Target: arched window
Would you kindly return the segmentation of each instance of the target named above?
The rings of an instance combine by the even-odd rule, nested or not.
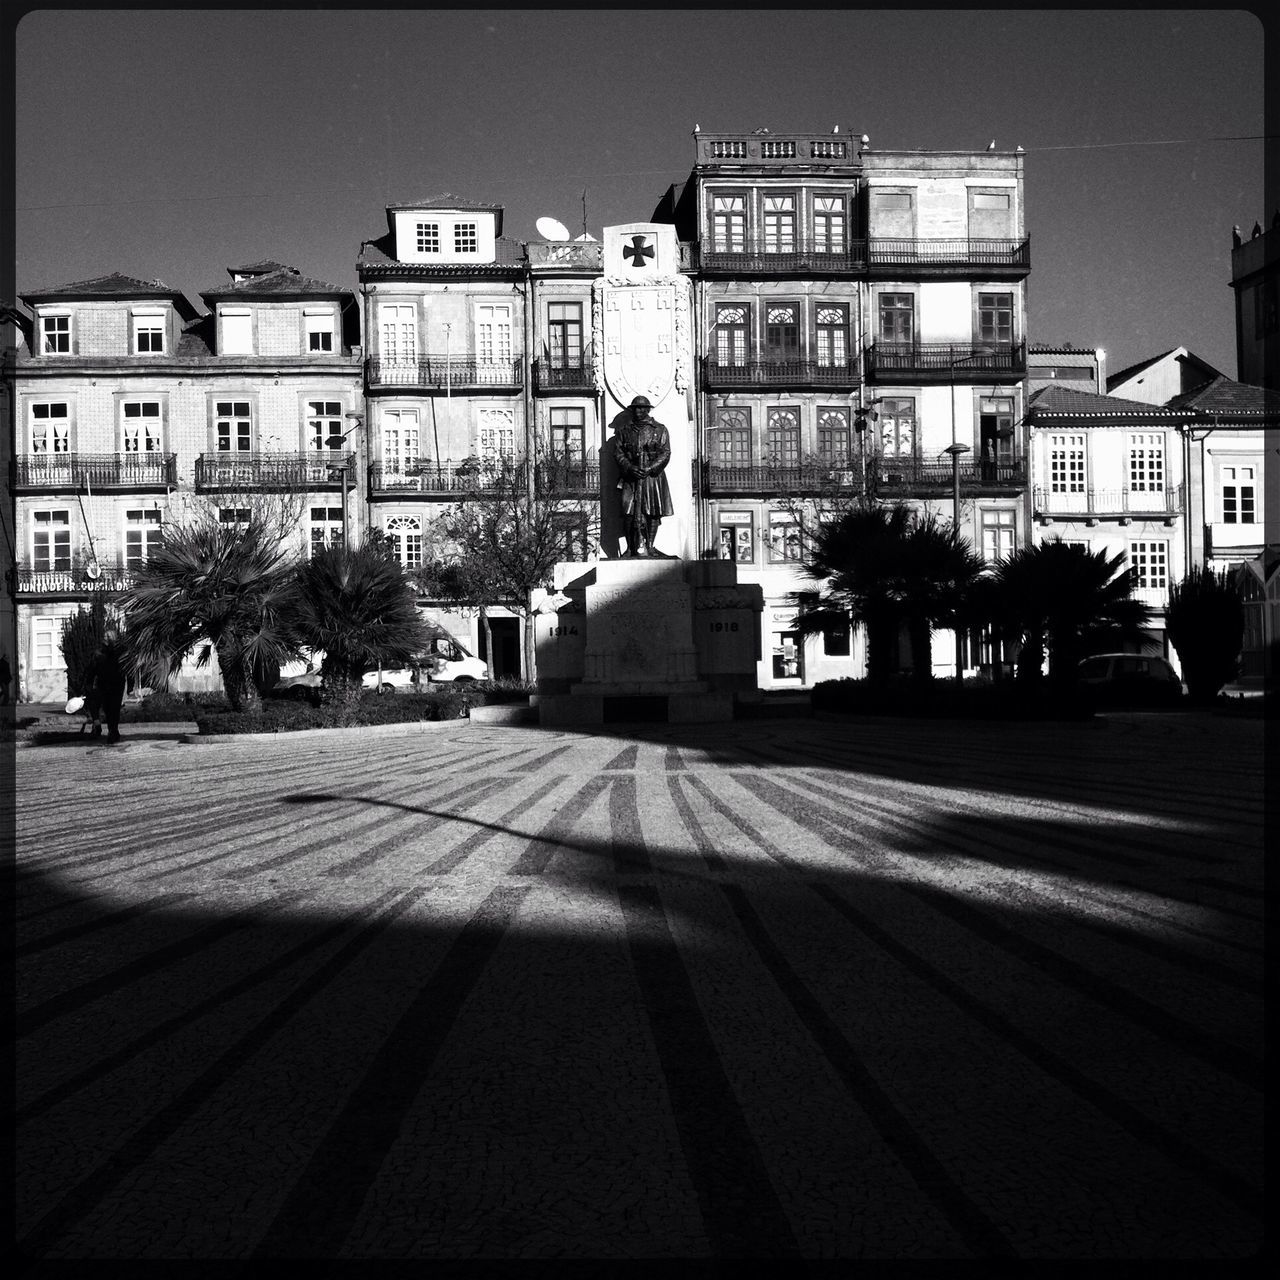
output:
[[[385,532],[395,546],[397,557],[403,568],[410,569],[420,568],[422,564],[422,521],[420,517],[404,515],[394,515],[387,518],[385,525]]]

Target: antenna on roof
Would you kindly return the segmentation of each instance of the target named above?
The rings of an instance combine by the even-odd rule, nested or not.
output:
[[[584,187],[582,195],[582,210],[583,220],[582,222],[583,234],[582,238],[585,240],[588,236],[587,217],[587,206],[586,202],[587,192],[587,188]]]
[[[571,238],[569,231],[563,224],[553,217],[546,216],[537,218],[535,225],[538,232],[543,238],[549,241],[567,241]]]

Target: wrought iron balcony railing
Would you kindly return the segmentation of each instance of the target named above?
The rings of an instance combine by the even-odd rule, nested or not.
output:
[[[369,469],[370,492],[375,495],[390,494],[457,495],[494,494],[524,483],[524,461],[513,462],[507,467],[483,462],[477,459],[457,460],[426,460],[407,464],[391,465],[375,463]]]
[[[596,386],[596,376],[594,366],[588,360],[576,365],[563,365],[544,360],[536,360],[533,365],[534,387],[538,391],[557,390],[576,391],[594,393]]]
[[[1057,492],[1038,485],[1033,489],[1033,507],[1036,515],[1073,519],[1129,517],[1148,518],[1163,518],[1180,514],[1185,510],[1183,485],[1179,484],[1159,490],[1133,490],[1125,488],[1097,488],[1089,486],[1073,492]]]
[[[881,456],[867,459],[868,485],[879,497],[908,496],[917,493],[947,493],[953,490],[955,474],[952,462]],[[980,459],[961,464],[958,469],[961,492],[1020,490],[1028,487],[1025,461],[999,462]]]
[[[1006,377],[1024,376],[1026,369],[1026,343],[903,343],[876,341],[867,348],[864,368],[868,377],[903,376],[953,382],[974,381],[969,375],[996,375]]]
[[[828,362],[810,360],[748,360],[734,364],[719,363],[714,357],[705,357],[704,362],[704,384],[709,387],[769,386],[778,388],[810,386],[853,388],[861,382],[861,374],[856,361]]]
[[[777,463],[749,464],[735,466],[713,463],[703,463],[702,488],[704,496],[711,497],[744,494],[818,494],[838,491],[851,492],[861,488],[862,468],[858,457],[833,456],[829,459],[818,459],[790,465]]]
[[[209,490],[273,489],[321,489],[355,485],[355,454],[348,452],[325,451],[285,453],[227,451],[201,455],[195,460],[195,488]]]
[[[1029,268],[1029,239],[937,239],[872,237],[867,241],[866,256],[870,266],[1005,266]]]
[[[42,569],[19,567],[16,571],[16,585],[18,594],[42,595],[81,594],[96,591],[121,591],[133,586],[135,579],[134,570],[127,568],[101,566],[98,576],[91,576],[84,566],[64,569]]]
[[[764,239],[709,240],[700,243],[695,261],[699,270],[711,274],[793,273],[802,272],[848,274],[878,268],[938,270],[952,274],[973,268],[1010,269],[1014,274],[1030,269],[1029,239],[945,239],[874,237],[838,244],[827,241],[776,238]]]
[[[519,388],[523,386],[522,362],[518,359],[484,360],[473,357],[438,354],[429,354],[402,360],[372,357],[366,361],[366,376],[369,387],[410,387],[431,390],[482,388]]]
[[[26,455],[13,459],[12,481],[15,488],[78,489],[87,485],[92,489],[142,490],[176,485],[176,454],[154,452],[131,452],[115,454],[93,454],[75,453]]]
[[[600,467],[596,460],[566,460],[539,461],[535,470],[536,492],[545,495],[581,496],[595,498],[600,494]]]

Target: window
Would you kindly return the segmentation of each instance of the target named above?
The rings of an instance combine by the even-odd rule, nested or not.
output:
[[[513,344],[511,310],[507,304],[479,304],[476,313],[476,325],[477,337],[476,348],[479,361],[486,364],[509,366],[513,357]]]
[[[65,660],[62,653],[61,645],[62,619],[55,617],[33,617],[32,622],[32,668],[43,670],[65,670]]]
[[[69,572],[71,567],[71,546],[70,511],[66,509],[52,510],[37,510],[32,513],[32,565],[35,570],[41,572]]]
[[[1137,541],[1130,544],[1128,554],[1131,567],[1137,571],[1135,587],[1141,590],[1159,590],[1168,587],[1168,543],[1161,541]]]
[[[580,303],[550,303],[548,309],[549,365],[558,369],[579,369],[582,365],[582,307]]]
[[[878,302],[879,325],[878,336],[880,341],[888,343],[911,343],[914,339],[914,295],[907,293],[881,293]]]
[[[219,348],[220,354],[253,354],[252,334],[252,317],[249,309],[234,309],[222,308],[219,313],[222,340]]]
[[[161,451],[161,404],[156,401],[130,401],[122,403],[121,448],[124,454],[135,454],[157,452]]]
[[[1053,435],[1049,436],[1050,491],[1055,494],[1084,493],[1086,486],[1085,457],[1085,439],[1083,434],[1070,435]]]
[[[416,320],[414,307],[410,304],[390,304],[379,307],[380,335],[380,357],[388,365],[409,364],[416,362]]]
[[[850,437],[849,410],[845,408],[819,409],[817,432],[818,455],[829,465],[846,466],[850,455]]]
[[[713,252],[744,252],[746,242],[746,196],[742,194],[728,195],[729,194],[712,196],[712,220],[711,235]]]
[[[1129,489],[1134,492],[1162,492],[1164,488],[1164,438],[1162,433],[1130,435],[1129,444]]]
[[[550,446],[553,457],[560,460],[581,461],[585,455],[585,411],[581,408],[553,408],[550,412]]]
[[[801,558],[801,543],[799,522],[796,516],[787,512],[769,511],[769,559],[773,562],[799,562]]]
[[[968,232],[971,239],[1005,239],[1013,235],[1012,206],[1011,194],[1007,191],[983,191],[971,190],[969,194]]]
[[[745,365],[747,360],[748,340],[748,310],[743,306],[722,306],[717,307],[715,352],[717,365],[732,367]]]
[[[164,313],[157,311],[149,312],[134,312],[132,316],[134,351],[138,354],[161,354],[164,350]]]
[[[824,628],[823,633],[823,651],[825,656],[840,657],[848,657],[851,653],[851,629],[847,623],[842,626],[835,625]]]
[[[320,451],[341,451],[345,443],[342,430],[342,409],[341,402],[318,400],[307,401],[307,423],[311,450]]]
[[[914,196],[910,191],[871,191],[870,196],[870,233],[873,237],[907,239],[914,237]]]
[[[718,532],[717,555],[719,559],[732,561],[736,563],[753,563],[755,558],[754,514],[749,511],[719,511],[717,524]]]
[[[845,244],[845,215],[843,198],[838,196],[823,196],[819,195],[814,197],[814,248],[817,252],[834,253],[844,252]]]
[[[821,366],[828,367],[845,366],[848,362],[848,326],[847,307],[842,304],[837,306],[822,305],[817,308],[815,316],[815,328],[817,363]]]
[[[794,305],[769,306],[766,311],[766,359],[777,362],[797,361],[799,357],[799,336],[798,307]]]
[[[243,525],[248,524],[250,517],[250,509],[246,507],[234,507],[230,508],[219,508],[219,523],[233,525]]]
[[[417,412],[412,410],[389,410],[382,411],[382,443],[384,468],[390,474],[403,474],[418,464],[419,456],[419,429]]]
[[[418,253],[440,253],[440,229],[439,224],[418,222],[415,229],[416,248]]]
[[[304,312],[304,321],[308,353],[331,353],[334,349],[334,338],[335,324],[332,312]]]
[[[1221,468],[1222,513],[1223,522],[1229,524],[1252,524],[1256,522],[1256,506],[1255,467],[1225,466]]]
[[[69,315],[51,315],[41,317],[41,355],[69,354],[71,350],[71,319]]]
[[[711,434],[710,458],[713,465],[720,467],[745,467],[751,464],[751,433],[750,410],[745,408],[722,408],[717,411]]]
[[[773,408],[768,410],[767,425],[767,443],[766,450],[770,461],[775,465],[794,466],[799,465],[800,445],[799,411],[794,408]]]
[[[916,424],[916,403],[914,397],[883,398],[880,410],[880,434],[882,456],[893,458],[909,458],[914,456],[917,435]]]
[[[478,452],[481,457],[492,461],[502,457],[515,457],[515,438],[514,411],[502,408],[481,408],[478,415]]]
[[[31,423],[30,446],[31,454],[45,456],[69,453],[69,405],[63,402],[38,402],[31,405]]]
[[[249,402],[241,401],[215,402],[215,413],[216,449],[220,452],[237,451],[251,451],[253,447],[252,423]]]
[[[310,531],[309,548],[312,556],[325,547],[340,547],[344,544],[343,529],[343,507],[310,507]]]
[[[552,514],[552,528],[557,542],[560,548],[560,558],[565,561],[578,563],[585,562],[588,557],[588,519],[585,513],[572,512]]]
[[[1012,397],[982,397],[979,402],[979,433],[981,461],[984,466],[1011,465],[1015,457],[1014,442],[1013,409],[1014,405]]]
[[[423,561],[422,551],[423,545],[421,518],[415,516],[395,515],[387,518],[385,529],[388,537],[395,549],[397,558],[404,569],[420,568]]]
[[[1013,340],[1013,295],[1008,293],[979,293],[978,298],[978,342],[1010,345]]]
[[[982,556],[989,565],[1012,555],[1016,548],[1016,512],[1007,510],[985,510],[981,512]]]
[[[772,674],[775,679],[803,679],[803,661],[802,640],[798,632],[789,631],[774,633],[774,643],[772,649]]]
[[[478,224],[473,222],[468,223],[459,223],[453,228],[454,253],[478,253]]]
[[[768,253],[790,253],[795,251],[796,211],[796,198],[794,194],[764,195],[764,250]]]
[[[135,509],[125,511],[124,545],[125,549],[125,567],[129,570],[135,570],[144,566],[161,542],[161,514],[158,510]]]

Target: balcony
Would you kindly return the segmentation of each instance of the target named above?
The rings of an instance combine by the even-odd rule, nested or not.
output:
[[[784,360],[745,361],[739,364],[719,364],[711,356],[703,360],[703,381],[706,388],[768,387],[773,388],[833,387],[852,390],[861,383],[861,375],[856,362],[828,363],[816,361]]]
[[[38,490],[79,490],[87,486],[92,490],[117,490],[131,492],[165,488],[176,484],[176,454],[150,452],[132,453],[94,454],[72,453],[26,455],[12,459],[11,482],[14,492]]]
[[[965,275],[977,270],[997,278],[1022,276],[1030,270],[1029,239],[929,239],[872,237],[866,243],[865,256],[870,273],[876,275],[889,274],[896,278],[924,275]]]
[[[1262,553],[1266,527],[1261,522],[1238,523],[1213,522],[1204,524],[1205,557],[1210,558],[1240,560],[1251,559]]]
[[[459,460],[429,460],[402,465],[371,464],[369,471],[370,496],[376,497],[416,495],[460,498],[479,495],[494,495],[524,484],[525,464],[514,460],[508,467],[482,462],[476,457]]]
[[[602,245],[598,242],[530,242],[527,246],[528,259],[531,267],[544,272],[558,269],[567,271],[597,273],[602,269]]]
[[[694,258],[695,268],[705,275],[850,275],[862,272],[866,265],[866,243],[858,240],[837,248],[824,242],[743,240],[722,246],[698,245]]]
[[[859,458],[835,456],[829,459],[812,459],[793,465],[767,463],[755,465],[729,466],[708,462],[702,464],[702,493],[707,498],[759,494],[831,495],[856,492],[861,488],[862,469]]]
[[[599,463],[594,459],[570,459],[541,460],[536,467],[536,492],[540,496],[599,498],[601,480]]]
[[[430,354],[407,360],[390,360],[377,357],[366,360],[366,379],[370,389],[391,388],[412,389],[426,392],[443,391],[463,392],[498,389],[516,391],[523,387],[522,361],[518,359],[487,361],[465,356]]]
[[[875,342],[866,349],[865,370],[867,377],[895,381],[908,380],[920,382],[948,383],[1017,379],[1026,375],[1026,342],[999,344],[973,342],[960,344]]]
[[[876,457],[868,459],[868,491],[884,501],[899,497],[944,496],[952,493],[954,486],[953,463],[945,460],[938,461],[909,458]],[[1027,483],[1026,465],[1024,461],[1002,462],[985,461],[980,459],[959,465],[959,480],[962,494],[995,493],[1005,494],[1025,490]]]
[[[194,481],[197,490],[213,491],[266,490],[313,490],[343,487],[345,475],[347,484],[354,484],[355,453],[333,452],[268,452],[230,451],[198,456],[196,460]]]
[[[556,365],[544,360],[536,360],[533,366],[534,390],[541,392],[561,391],[594,394],[596,390],[596,372],[592,363],[586,362],[576,366]]]
[[[135,576],[133,570],[100,566],[100,576],[91,577],[84,566],[74,568],[45,570],[21,567],[16,569],[15,590],[19,596],[62,597],[77,596],[96,591],[116,592],[125,590],[134,584]]]
[[[1087,520],[1118,519],[1126,523],[1133,519],[1162,520],[1169,524],[1184,511],[1184,494],[1182,484],[1158,491],[1136,491],[1120,488],[1108,489],[1089,487],[1078,492],[1055,492],[1038,485],[1033,491],[1033,508],[1036,517],[1042,520]]]

